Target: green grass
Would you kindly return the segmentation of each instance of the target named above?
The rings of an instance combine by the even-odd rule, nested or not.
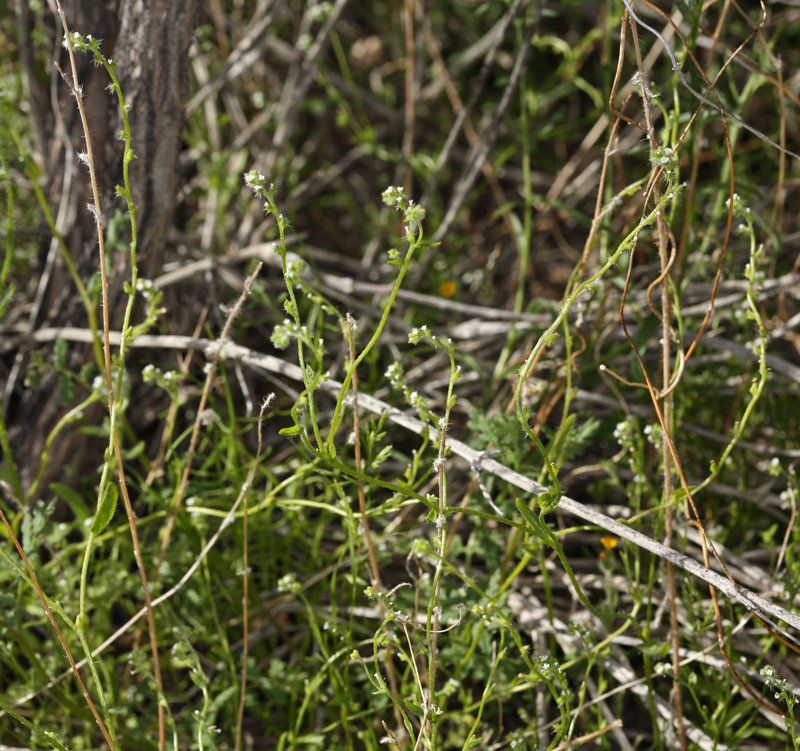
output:
[[[138,136],[125,125],[120,210],[100,238],[131,255],[121,338],[103,353],[87,332],[110,338],[106,273],[74,282],[86,313],[85,331],[38,338],[24,326],[41,272],[38,259],[56,227],[28,123],[16,49],[1,49],[0,139],[7,204],[0,283],[3,383],[24,372],[0,417],[0,613],[0,744],[16,748],[335,749],[557,749],[800,749],[794,718],[800,566],[796,515],[798,439],[797,238],[797,71],[800,64],[800,14],[776,4],[761,30],[759,10],[680,4],[682,32],[703,72],[672,33],[668,43],[687,83],[711,102],[707,84],[744,41],[714,88],[728,119],[688,90],[643,25],[620,26],[624,3],[517,4],[502,37],[484,36],[509,13],[509,3],[445,1],[422,10],[406,36],[414,2],[280,7],[253,61],[187,111],[180,195],[163,277],[148,281],[137,276],[137,226],[128,171]],[[192,62],[192,97],[215,76],[264,7],[231,1],[219,16],[201,14]],[[13,441],[20,391],[46,383],[57,373],[62,408],[38,456],[19,456]],[[78,441],[98,471],[85,476],[67,462],[52,481],[50,454],[63,441]],[[44,81],[51,74],[45,36],[55,19],[33,5],[35,68]],[[97,41],[77,36],[72,45],[107,68],[113,107],[126,99]],[[639,2],[636,17],[665,36],[670,23]],[[719,573],[716,590],[686,571],[692,559]],[[773,602],[753,614],[730,581]],[[316,40],[324,44],[313,66],[299,65]],[[447,138],[463,106],[471,110],[452,143]],[[684,555],[668,562],[654,540]]]

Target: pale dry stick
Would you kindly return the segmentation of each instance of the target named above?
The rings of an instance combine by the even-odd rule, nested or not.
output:
[[[500,127],[521,78],[531,47],[531,41],[538,27],[541,16],[541,3],[537,3],[535,16],[527,28],[517,55],[506,87],[496,108],[491,122],[482,134],[478,145],[468,154],[468,161],[454,190],[452,198],[440,225],[431,239],[432,243],[440,242],[448,233],[476,180],[478,173],[488,156],[490,150],[496,139]],[[418,278],[424,273],[432,257],[430,250],[421,258],[417,273]]]
[[[782,147],[760,131],[753,127],[737,116],[725,111],[721,106],[694,89],[688,81],[684,74],[672,48],[659,31],[650,26],[640,19],[633,9],[629,0],[623,0],[628,12],[634,20],[641,26],[655,35],[662,44],[672,63],[673,71],[678,77],[681,83],[693,96],[706,105],[713,108],[725,117],[729,118],[754,135],[783,153],[796,159],[800,160],[800,155]],[[656,10],[672,23],[668,16],[645,0],[646,4]],[[676,28],[677,33],[685,45],[685,40]]]
[[[602,736],[609,732],[616,730],[622,727],[622,721],[618,719],[603,728],[597,730],[574,739],[566,743],[558,745],[552,751],[565,751],[568,749],[574,748],[580,744],[586,743],[594,739]]]
[[[480,97],[486,84],[500,45],[504,39],[507,29],[511,22],[517,15],[524,2],[526,6],[530,0],[514,0],[512,5],[495,28],[496,32],[492,41],[477,78],[472,87],[472,92],[466,104],[457,113],[457,117],[451,128],[444,145],[437,159],[433,174],[420,201],[420,205],[425,208],[436,189],[440,175],[444,167],[448,162],[457,138]],[[442,82],[446,81],[445,77],[441,77]]]
[[[205,350],[213,347],[215,343],[208,340],[178,335],[152,335],[142,334],[130,346],[136,348],[191,349]],[[91,330],[74,327],[49,327],[37,330],[30,338],[20,332],[20,341],[50,342],[62,337],[71,342],[91,343],[92,335]],[[741,358],[757,362],[759,358],[752,350],[745,346],[719,336],[701,335],[700,342],[703,346],[725,352]],[[785,375],[792,383],[800,383],[800,368],[784,359],[775,355],[766,354],[767,368]],[[500,320],[505,317],[528,321],[534,314],[501,315],[510,312],[490,308],[482,309],[478,306],[458,306],[454,309],[460,310],[464,307],[472,307],[477,311],[484,310],[494,320]],[[774,454],[796,459],[796,450],[788,449],[770,449]],[[768,453],[768,449],[752,444],[739,443],[740,445],[762,453]],[[552,322],[552,318],[543,315],[535,314],[536,322],[546,324]],[[420,304],[427,304],[431,307],[447,309],[446,305],[439,305],[429,299],[420,300]],[[111,344],[120,343],[120,332],[110,332]],[[629,323],[628,329],[634,337],[639,328]],[[398,298],[411,300],[413,298],[397,294]],[[694,332],[686,331],[687,336],[695,336]],[[631,412],[630,408],[623,407],[623,412]],[[1,325],[0,333],[5,333]],[[419,295],[420,299],[428,296]],[[506,333],[504,328],[500,333]]]
[[[176,594],[189,580],[200,566],[223,532],[232,522],[248,488],[245,484],[231,509],[224,518],[216,531],[199,554],[195,561],[177,583],[169,590],[152,601],[151,606],[156,607]],[[104,651],[129,629],[147,614],[147,609],[143,607],[100,645],[91,652],[91,657],[96,657]],[[44,691],[48,690],[71,674],[72,670],[67,670],[39,689],[24,696],[14,702],[12,709],[31,700]],[[84,658],[75,664],[75,671],[88,664],[88,658]],[[5,713],[0,712],[0,718]]]
[[[71,666],[71,670],[66,671],[64,675],[74,674],[79,687],[83,694],[84,698],[110,749],[118,748],[110,736],[109,731],[104,724],[79,673],[79,666],[74,659],[63,635],[54,617],[34,571],[27,558],[19,541],[1,508],[0,509],[0,519],[24,563],[44,609],[47,617],[54,629]],[[3,486],[6,492],[11,492],[10,487]],[[81,662],[85,664],[86,660]]]
[[[609,108],[617,115],[612,126],[607,145],[604,151],[594,215],[580,261],[577,267],[578,274],[582,277],[603,217],[607,212],[612,210],[616,203],[613,199],[609,204],[606,211],[601,210],[610,160],[616,145],[622,114],[633,92],[626,97],[619,112],[615,112],[613,104],[620,81],[624,62],[626,18],[623,18],[620,34],[618,61],[609,99]]]
[[[178,490],[173,501],[172,513],[168,520],[166,530],[163,538],[156,571],[156,575],[162,564],[169,544],[179,510],[188,485],[189,476],[197,445],[202,419],[222,347],[228,337],[232,324],[250,293],[252,285],[262,269],[263,263],[259,262],[254,272],[245,282],[243,291],[228,316],[220,338],[216,344],[217,350],[208,369],[191,437],[184,468]]]
[[[414,647],[408,631],[406,621],[400,621],[406,636],[409,649],[409,657],[420,698],[421,706],[423,710],[423,715],[421,721],[420,731],[414,746],[414,751],[418,751],[417,750],[422,739],[425,725],[429,710],[416,661]]]
[[[257,51],[265,37],[265,33],[283,4],[280,0],[268,0],[268,2],[259,4],[262,6],[251,21],[237,44],[236,48],[232,51],[213,78],[205,83],[200,89],[188,102],[185,109],[186,117],[190,116],[203,102],[209,96],[221,89],[224,85],[248,70],[249,66],[243,64],[253,50]]]
[[[735,591],[742,591],[730,573],[713,542],[706,532],[703,522],[686,478],[661,407],[643,360],[625,324],[624,317],[620,312],[620,321],[626,337],[642,370],[663,435],[664,441],[668,448],[687,501],[694,515],[700,538],[705,567],[709,568],[709,548]],[[777,710],[762,699],[742,678],[727,651],[722,616],[719,604],[716,585],[707,580],[715,616],[719,648],[730,671],[742,688],[761,706],[787,717],[788,715],[781,710]],[[776,638],[794,651],[800,653],[797,639],[788,635],[756,610],[755,615],[766,626],[773,627],[766,629]],[[626,291],[630,282],[633,265],[630,263],[620,309],[624,307]],[[730,598],[732,592],[722,590]],[[790,643],[780,635],[782,634],[795,644]]]
[[[406,196],[413,196],[413,169],[409,161],[414,151],[414,139],[416,123],[416,78],[415,21],[415,0],[404,0],[404,9],[403,16],[406,50],[405,73],[405,128],[401,151],[402,156],[406,163],[403,184]]]
[[[736,64],[747,69],[751,72],[756,73],[778,88],[781,94],[800,107],[800,97],[791,90],[791,83],[784,83],[781,76],[777,78],[768,73],[751,59],[739,54],[735,59]],[[758,35],[764,43],[765,47],[769,47],[768,41],[764,38],[762,30],[746,15],[741,7],[734,1],[734,5],[750,26],[758,31]],[[715,51],[721,54],[723,49],[732,55],[737,50],[721,38],[716,40]],[[707,37],[713,38],[715,34],[701,23],[697,26]],[[711,44],[702,37],[698,37],[697,46],[710,49]],[[767,49],[764,51],[773,56],[772,50]]]
[[[686,207],[684,213],[683,224],[678,256],[678,268],[681,268],[689,231],[691,224],[690,219],[694,204],[693,199],[699,173],[700,159],[694,159],[692,165],[687,192]],[[706,69],[703,73],[704,80],[708,82],[713,62],[713,54],[720,40],[728,5],[727,0],[723,10],[720,15],[716,29],[711,36],[711,47]],[[713,86],[715,86],[729,62],[737,58],[738,54],[752,37],[752,33],[735,51],[731,50],[731,56],[723,65],[716,77]],[[699,143],[703,137],[706,123],[700,123],[695,141]],[[679,31],[676,24],[669,27],[674,32]],[[716,297],[716,290],[712,295],[712,303]]]
[[[592,706],[603,703],[608,699],[619,693],[640,687],[647,681],[647,676],[625,681],[616,686],[584,703],[580,710],[576,708],[570,712],[570,716],[574,717]],[[709,653],[718,648],[716,644],[712,644],[702,650],[691,652],[683,649],[683,653],[688,655],[681,659],[680,664],[684,667],[696,661],[707,662]],[[750,612],[744,616],[732,630],[731,637],[740,632],[749,622],[754,614]],[[696,737],[692,739],[706,749],[703,739],[710,741],[707,736],[701,736],[697,730]],[[490,747],[490,751],[496,751],[502,747],[504,743],[497,743]],[[748,671],[752,678],[758,679],[761,677],[754,671]],[[723,665],[723,660],[718,662],[708,663],[717,668]],[[727,746],[715,746],[721,751],[728,748]],[[554,721],[545,727],[550,728],[559,721]],[[522,690],[525,686],[518,686],[517,691]]]
[[[151,469],[145,481],[145,485],[151,486],[156,477],[161,470],[161,466],[164,462],[170,437],[170,427],[176,419],[179,406],[178,400],[174,400],[170,405],[156,458],[151,464]],[[182,359],[180,365],[180,378],[177,385],[178,394],[182,389],[192,361],[194,352],[189,350]],[[202,310],[193,334],[195,339],[201,335],[210,307],[207,303]]]
[[[666,424],[672,426],[672,399],[670,386],[671,378],[670,294],[668,272],[675,253],[668,255],[666,221],[661,213],[657,219],[658,248],[661,273],[662,310],[660,315],[662,323],[661,352],[661,377],[665,393],[657,395],[662,399],[662,410]],[[680,664],[679,660],[680,630],[677,611],[677,596],[674,566],[667,560],[666,569],[670,619],[670,640],[672,645],[673,661],[672,667],[673,679],[671,694],[674,704],[681,750],[686,751],[687,743],[680,679]],[[637,61],[642,100],[651,152],[658,147],[643,66],[636,25],[631,20],[630,25]],[[672,508],[668,503],[672,493],[671,457],[665,440],[662,444],[663,487],[662,496],[666,505],[665,520],[665,545],[672,548],[673,525]],[[660,201],[662,193],[658,179],[661,169],[653,163],[653,197],[656,202]],[[635,248],[631,249],[631,267]]]
[[[336,0],[330,13],[296,72],[284,85],[275,118],[278,123],[271,147],[265,159],[264,171],[268,178],[272,175],[279,156],[295,128],[296,119],[306,94],[314,79],[314,75],[327,48],[330,33],[349,0]]]
[[[247,663],[249,647],[249,572],[248,549],[248,511],[249,491],[252,487],[261,453],[262,447],[262,428],[264,413],[275,398],[275,394],[271,393],[262,402],[257,422],[258,444],[254,460],[244,485],[247,489],[242,492],[244,505],[243,512],[243,627],[242,670],[240,697],[237,720],[234,751],[239,751],[241,743],[246,691],[247,675]]]
[[[562,510],[673,563],[695,577],[713,586],[731,599],[737,601],[751,612],[783,621],[800,632],[800,616],[756,593],[739,586],[693,559],[667,547],[622,523],[565,495],[559,505]],[[165,336],[143,335],[134,342],[134,346],[179,349],[196,349],[206,352],[209,357],[218,355],[224,359],[237,359],[251,368],[275,373],[299,382],[303,382],[302,368],[291,363],[230,342],[222,343],[182,336]],[[469,463],[480,462],[481,468],[527,493],[538,496],[548,491],[545,486],[511,469],[456,439],[448,437],[448,445],[452,453],[463,458]],[[427,433],[433,441],[438,438],[438,430],[370,395],[360,393],[359,406],[379,415],[387,413],[390,421],[417,434]],[[339,395],[342,383],[331,379],[322,383],[320,389]],[[86,330],[71,330],[70,336],[79,341],[89,341],[90,332]],[[767,621],[785,637],[800,645],[799,641],[785,630]],[[146,613],[143,609],[125,628],[134,623]],[[407,495],[406,490],[398,486],[390,486],[398,492]],[[51,330],[47,332],[48,338],[56,334]],[[165,599],[161,597],[153,602],[158,604]],[[498,522],[509,522],[498,517]]]
[[[154,286],[162,290],[206,272],[208,268],[225,267],[243,263],[252,258],[258,258],[276,269],[280,269],[280,260],[274,251],[274,242],[256,244],[222,257],[211,257],[196,261],[192,261],[155,279]],[[397,293],[397,298],[429,307],[494,320],[507,320],[524,321],[541,324],[549,324],[553,318],[548,314],[540,313],[524,313],[460,302],[453,300],[401,289]],[[359,281],[350,277],[338,276],[324,272],[318,272],[318,278],[321,284],[332,288],[341,293],[351,296],[361,293],[369,295],[388,295],[392,290],[393,284],[379,284]],[[312,285],[316,281],[313,272],[309,268],[303,275]],[[291,260],[300,260],[299,256],[289,252],[287,257]],[[293,202],[291,195],[287,203]],[[292,238],[287,238],[287,246]]]
[[[773,574],[771,575],[768,591],[771,590],[780,571],[791,534],[794,529],[794,525],[797,517],[797,507],[794,487],[790,481],[787,492],[791,506],[791,516],[789,521]]]
[[[429,19],[426,19],[424,26],[424,34],[426,46],[431,56],[438,67],[439,73],[444,82],[444,88],[452,107],[458,119],[464,110],[464,106],[439,50],[438,45],[430,29]],[[498,208],[506,206],[509,202],[490,162],[486,160],[482,167],[483,173],[489,184]],[[473,149],[479,140],[476,132],[469,117],[464,117],[463,122],[464,133]],[[503,220],[510,237],[516,236],[509,212],[505,211],[503,215]],[[430,190],[430,185],[426,193]]]
[[[781,61],[775,55],[770,44],[763,34],[763,24],[755,25],[747,15],[736,0],[725,0],[731,3],[759,37],[777,73],[777,79],[767,74],[756,66],[756,72],[775,86],[779,94],[780,108],[780,145],[785,148],[786,134],[786,96],[792,99],[796,105],[800,105],[800,99],[795,95],[784,85]],[[770,228],[773,233],[777,233],[777,228],[782,225],[785,201],[786,154],[781,153],[779,159],[779,173],[777,183],[775,187],[775,203],[770,222]],[[738,49],[731,55],[731,59],[739,53]]]
[[[135,516],[130,499],[125,476],[119,436],[113,427],[115,412],[118,406],[113,390],[110,347],[109,301],[102,214],[92,144],[88,122],[82,98],[83,92],[78,82],[77,69],[72,42],[61,0],[56,1],[65,36],[65,43],[71,67],[72,82],[55,62],[56,67],[75,98],[80,114],[86,145],[86,163],[89,169],[93,203],[90,207],[95,218],[101,271],[101,288],[104,346],[104,360],[109,414],[114,432],[112,436],[120,488],[131,533],[134,554],[141,580],[146,610],[154,676],[159,691],[163,696],[163,685],[161,673],[156,630],[152,609],[149,584],[139,542]],[[164,751],[166,746],[166,724],[165,708],[159,703],[157,708],[158,724],[158,741],[159,751]],[[82,624],[76,623],[81,641],[85,643]],[[130,216],[133,237],[135,242],[135,213]],[[127,162],[124,166],[127,189]],[[135,255],[132,249],[132,262],[135,263]],[[124,343],[119,346],[124,354]],[[120,368],[124,367],[124,363],[120,361]],[[120,103],[123,96],[119,93]]]
[[[365,493],[363,483],[359,480],[357,484],[361,522],[367,547],[371,571],[371,585],[379,592],[384,592],[377,558],[371,536],[366,508]],[[360,430],[358,396],[358,382],[356,368],[352,375],[353,401],[353,416],[354,424],[353,431],[356,472],[362,474],[362,462],[360,440]],[[387,662],[387,673],[392,694],[399,701],[400,697],[390,646],[388,642],[386,646]],[[350,362],[355,364],[356,358],[354,340],[355,322],[349,311],[346,316]],[[396,700],[393,704],[396,723],[397,733],[402,736],[405,730],[402,715]],[[385,598],[379,598],[381,617],[385,619],[387,612]]]
[[[583,140],[573,155],[559,172],[547,193],[547,199],[557,200],[577,170],[584,157],[594,145],[610,122],[608,115],[604,113],[598,120]],[[648,54],[642,66],[644,70],[648,70],[658,55],[658,50],[655,46]],[[621,90],[620,95],[626,98],[626,104],[635,89],[630,82]],[[621,62],[618,62],[614,92],[615,97],[621,71]],[[604,181],[601,179],[600,187],[598,191],[598,201],[602,201]],[[624,36],[621,40],[620,60],[624,59]],[[676,10],[672,17],[679,21],[682,17],[680,10]],[[606,151],[610,149],[614,141],[610,138]],[[665,34],[670,35],[674,33],[671,26]],[[621,108],[624,112],[625,103]],[[607,169],[604,164],[603,170]]]
[[[217,221],[219,214],[218,207],[220,192],[217,184],[211,183],[206,179],[201,184],[206,193],[203,209],[204,217],[202,228],[200,232],[200,246],[203,254],[210,255],[210,248],[216,233]],[[219,154],[221,150],[221,137],[216,102],[215,98],[205,98],[203,105],[209,148],[212,154]],[[198,54],[191,60],[195,79],[201,84],[208,83],[209,73],[202,56]]]

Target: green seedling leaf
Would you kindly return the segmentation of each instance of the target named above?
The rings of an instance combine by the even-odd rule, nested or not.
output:
[[[284,428],[279,431],[279,434],[288,436],[297,435],[301,432],[302,428],[297,425],[291,426],[293,427]]]
[[[94,535],[99,535],[108,525],[113,517],[116,509],[118,498],[118,490],[116,484],[111,481],[107,486],[98,508],[91,530]]]
[[[538,500],[538,504],[543,514],[551,513],[558,505],[560,501],[560,495],[552,491],[548,491],[541,495]]]
[[[417,704],[410,700],[406,700],[405,703],[408,709],[412,711],[415,714],[420,717],[424,717],[424,712],[421,707]]]

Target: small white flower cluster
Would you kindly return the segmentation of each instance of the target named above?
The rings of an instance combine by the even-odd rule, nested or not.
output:
[[[280,578],[278,582],[278,592],[285,593],[298,594],[301,590],[301,584],[298,582],[294,573],[289,573]]]
[[[552,659],[550,655],[542,655],[535,660],[534,665],[538,671],[547,677],[555,676],[559,674],[561,671],[560,667],[557,662]]]
[[[415,327],[409,332],[408,339],[409,343],[416,345],[424,338],[434,338],[430,330],[426,325],[421,327]]]
[[[271,337],[271,341],[277,349],[285,349],[289,344],[291,338],[296,338],[306,334],[307,330],[306,326],[299,326],[293,321],[289,319],[285,319],[283,323],[276,326]]]
[[[162,381],[166,384],[171,384],[177,382],[180,378],[180,374],[171,370],[163,371],[151,364],[148,364],[142,371],[143,378],[145,382],[157,382],[162,385]]]
[[[136,281],[136,291],[142,294],[145,300],[151,300],[157,292],[152,280],[141,278]]]
[[[305,33],[299,36],[295,46],[301,53],[307,54],[311,48],[313,44],[313,38],[311,34]]]
[[[636,427],[635,420],[630,416],[616,425],[613,435],[622,448],[628,448],[632,446],[632,442],[635,434]]]
[[[401,187],[397,187],[391,186],[382,193],[382,199],[385,205],[401,210],[404,208],[405,198],[404,189]]]
[[[270,192],[274,190],[274,187],[272,183],[267,184],[265,176],[261,173],[255,170],[252,170],[244,175],[244,180],[246,185],[257,195],[264,197]]]
[[[66,50],[71,46],[73,50],[80,51],[87,51],[92,48],[90,46],[93,38],[92,35],[87,35],[85,40],[79,32],[70,32],[69,37],[65,37],[62,41],[62,45]]]
[[[311,7],[308,12],[310,20],[314,22],[323,22],[328,19],[333,9],[333,4],[327,1],[325,2],[319,3]]]
[[[648,441],[657,449],[661,449],[663,445],[663,434],[660,425],[649,424],[644,427],[644,433]]]
[[[657,676],[668,676],[671,671],[671,666],[665,662],[661,662],[656,665],[654,671]]]
[[[488,626],[492,623],[492,617],[493,605],[490,603],[486,605],[475,604],[471,610],[472,614],[481,618],[484,624]]]
[[[411,551],[414,556],[418,558],[428,555],[431,551],[429,542],[425,539],[420,537],[414,539],[411,546]]]
[[[765,687],[773,691],[775,699],[780,698],[781,693],[786,691],[786,679],[781,676],[773,666],[767,665],[761,668],[760,673],[761,676],[764,680]]]
[[[403,376],[403,369],[401,365],[398,361],[395,361],[386,369],[385,376],[390,382],[393,387],[398,389],[402,389],[404,385],[402,378]]]
[[[575,620],[570,622],[568,626],[569,635],[575,636],[588,643],[591,633],[587,625],[580,621]]]
[[[404,221],[406,224],[406,236],[409,241],[413,243],[413,234],[418,228],[425,216],[425,209],[406,198],[403,187],[390,186],[382,194],[382,199],[385,205],[404,212]]]
[[[671,147],[659,147],[651,150],[651,163],[656,167],[663,167],[668,176],[673,176],[677,170],[679,165],[679,159]]]
[[[427,404],[427,400],[422,395],[415,391],[409,395],[409,399],[411,406],[420,411],[427,411],[428,407]]]
[[[750,208],[745,205],[743,200],[738,193],[733,193],[733,202],[729,197],[726,201],[725,205],[729,208],[733,205],[733,214],[737,216],[747,216],[751,214]]]

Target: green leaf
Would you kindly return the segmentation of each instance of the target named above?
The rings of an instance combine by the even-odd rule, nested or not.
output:
[[[650,640],[646,640],[640,647],[640,650],[644,653],[656,657],[662,657],[666,656],[670,649],[670,644],[667,642],[659,642]]]
[[[298,435],[302,430],[301,426],[297,425],[291,426],[293,427],[284,428],[279,431],[279,434],[284,435],[290,436],[294,435]]]
[[[551,512],[557,507],[560,502],[561,497],[558,493],[551,491],[547,491],[538,498],[538,504],[543,515]]]
[[[80,494],[67,486],[60,483],[53,483],[49,485],[49,489],[64,500],[81,523],[91,516],[91,512]]]
[[[423,718],[424,712],[421,707],[417,704],[410,700],[406,700],[405,703],[408,709],[418,716]]]
[[[118,498],[118,490],[115,482],[110,482],[107,486],[100,502],[98,508],[91,530],[94,535],[99,535],[108,525],[113,517],[116,509]]]
[[[519,510],[529,527],[527,531],[546,544],[555,548],[557,547],[557,541],[552,531],[519,497],[516,502]]]
[[[58,338],[54,345],[54,365],[57,370],[62,370],[66,369],[69,344],[64,338]]]

